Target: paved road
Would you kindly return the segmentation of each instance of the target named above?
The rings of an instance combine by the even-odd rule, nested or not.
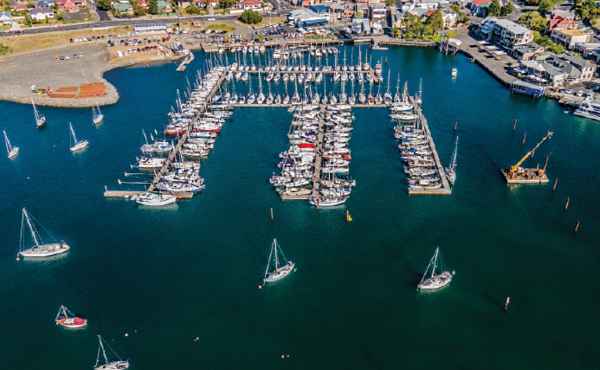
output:
[[[19,34],[35,34],[47,32],[58,31],[79,30],[83,29],[105,27],[120,26],[138,24],[173,23],[184,21],[197,20],[206,20],[209,18],[214,18],[218,21],[219,20],[237,19],[238,15],[203,15],[201,16],[193,16],[171,17],[148,19],[119,19],[86,23],[45,27],[40,27],[25,29],[18,31],[10,31],[0,33],[0,37],[9,36]]]

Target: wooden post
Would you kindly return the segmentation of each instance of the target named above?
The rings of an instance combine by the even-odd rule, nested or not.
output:
[[[574,231],[576,234],[580,229],[581,224],[579,220],[578,220],[575,226]]]
[[[558,182],[559,182],[558,178],[556,178],[553,185],[552,190],[553,192],[557,190],[558,186]]]
[[[565,212],[569,207],[570,205],[570,197],[567,197],[564,207]]]

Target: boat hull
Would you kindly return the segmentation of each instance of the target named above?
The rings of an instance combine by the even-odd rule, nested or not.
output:
[[[55,243],[43,244],[37,247],[26,249],[19,252],[19,257],[26,259],[39,259],[46,258],[66,253],[70,250],[70,246],[63,242],[61,243]]]
[[[130,365],[128,361],[114,361],[96,367],[93,369],[98,370],[123,370],[128,369]]]
[[[284,266],[280,267],[279,269],[275,270],[267,275],[264,279],[264,283],[273,283],[281,280],[288,276],[293,271],[295,267],[294,263],[290,261],[289,263]]]
[[[87,140],[83,140],[70,147],[70,151],[73,153],[76,153],[81,152],[85,150],[89,147],[89,143]]]
[[[56,324],[66,329],[82,329],[86,327],[87,327],[87,319],[85,319],[77,317],[72,317],[74,318],[62,319],[56,320]]]
[[[447,271],[445,271],[437,275],[436,275],[431,278],[426,279],[417,285],[417,290],[420,292],[434,292],[442,289],[447,287],[451,284],[454,274]]]

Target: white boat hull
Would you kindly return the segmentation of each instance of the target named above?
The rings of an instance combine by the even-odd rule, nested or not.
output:
[[[421,292],[432,292],[437,291],[446,287],[449,286],[452,281],[454,274],[455,273],[447,271],[441,273],[430,278],[424,280],[417,285],[417,290]]]
[[[114,362],[110,362],[103,365],[98,366],[93,369],[97,370],[123,370],[128,369],[130,365],[128,361],[112,361]]]
[[[292,262],[290,260],[287,264],[275,270],[270,273],[264,278],[264,282],[267,283],[273,283],[283,279],[289,275],[294,270],[295,266],[296,265]]]
[[[13,147],[8,153],[8,159],[12,160],[16,158],[18,155],[20,150],[19,147]]]
[[[52,243],[39,245],[39,246],[23,250],[19,252],[19,256],[23,258],[31,259],[35,259],[46,258],[66,253],[70,250],[70,246],[63,242],[61,243]]]
[[[87,140],[83,140],[76,143],[76,144],[70,147],[70,150],[73,154],[74,153],[80,152],[85,150],[89,147],[89,143]]]

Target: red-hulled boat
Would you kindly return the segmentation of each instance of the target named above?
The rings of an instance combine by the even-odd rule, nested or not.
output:
[[[61,305],[56,316],[55,321],[56,325],[58,325],[68,329],[81,329],[87,327],[87,319],[82,318],[74,315],[65,305]]]

